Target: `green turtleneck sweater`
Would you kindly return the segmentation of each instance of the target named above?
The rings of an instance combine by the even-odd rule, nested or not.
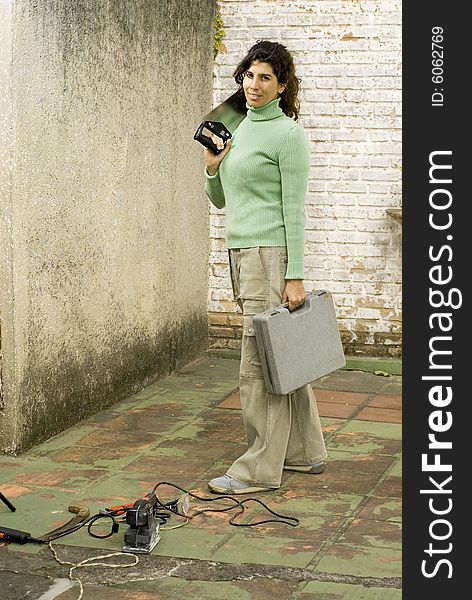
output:
[[[212,203],[218,208],[226,207],[226,240],[228,248],[245,248],[259,246],[286,246],[288,254],[286,279],[304,279],[304,241],[305,213],[304,204],[309,172],[309,142],[301,126],[283,113],[277,98],[261,107],[253,108],[248,105],[247,117],[240,123],[233,135],[231,148],[220,164],[216,174],[212,177],[205,171],[206,181],[205,190]]]

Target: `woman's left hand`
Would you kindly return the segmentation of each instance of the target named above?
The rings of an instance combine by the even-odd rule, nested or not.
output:
[[[288,307],[290,311],[291,311],[302,305],[307,295],[304,287],[303,280],[291,279],[292,280],[287,280],[282,294],[282,303],[288,302],[289,306]]]

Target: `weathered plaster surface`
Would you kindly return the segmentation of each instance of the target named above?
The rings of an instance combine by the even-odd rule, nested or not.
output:
[[[11,198],[11,214],[3,214],[2,236],[12,247],[8,258],[3,250],[2,278],[11,271],[12,283],[2,302],[2,327],[8,339],[8,348],[3,343],[5,391],[18,434],[0,424],[2,447],[14,452],[55,433],[175,368],[206,347],[207,329],[206,307],[208,239],[208,218],[200,195],[203,183],[201,151],[192,138],[194,130],[211,105],[212,22],[215,3],[204,0],[129,3],[123,0],[100,3],[90,0],[71,3],[58,0],[19,0],[1,5],[15,8],[10,20],[12,37],[7,40],[12,58],[10,73],[3,77],[11,87],[11,186],[8,192],[2,179],[2,204]]]
[[[5,374],[14,368],[14,352],[6,352],[4,348],[12,348],[13,331],[12,282],[12,271],[11,266],[12,260],[11,226],[12,198],[12,110],[11,77],[13,22],[13,0],[0,0],[0,159],[0,340],[0,439],[4,440],[4,445],[9,446],[15,435],[16,423],[14,412],[14,404],[5,402],[7,395],[13,396],[15,392],[14,380],[5,379]]]

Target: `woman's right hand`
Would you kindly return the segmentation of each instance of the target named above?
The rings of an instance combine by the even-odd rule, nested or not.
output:
[[[220,137],[215,135],[210,135],[213,142],[217,147],[219,149],[224,147],[224,150],[218,154],[214,154],[212,151],[207,148],[204,148],[204,159],[206,167],[207,173],[211,176],[215,175],[219,167],[219,165],[226,155],[231,147],[231,139],[227,141],[225,148],[224,143]]]

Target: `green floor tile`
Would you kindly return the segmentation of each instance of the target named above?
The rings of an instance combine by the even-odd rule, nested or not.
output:
[[[14,499],[11,498],[17,510],[14,512],[2,513],[0,519],[0,524],[6,527],[23,530],[28,532],[34,536],[40,536],[72,519],[75,515],[68,512],[69,505],[77,503],[81,505],[79,495],[67,494],[56,489],[37,489]]]
[[[239,564],[246,562],[271,565],[281,565],[289,567],[304,567],[308,565],[314,556],[341,524],[342,519],[334,519],[329,523],[317,517],[302,516],[298,514],[301,518],[302,528],[291,528],[278,524],[261,528],[241,531],[235,534],[218,550],[211,556],[214,560]]]
[[[215,581],[193,580],[176,577],[164,577],[150,581],[131,581],[119,586],[119,582],[112,586],[96,586],[88,584],[84,586],[84,600],[180,600],[187,598],[194,600],[274,600],[289,600],[297,586],[296,582],[276,580],[265,578],[255,577],[247,580],[227,581]],[[60,600],[77,600],[77,590],[71,590],[60,596]]]
[[[98,553],[121,552],[124,544],[124,533],[126,529],[126,525],[122,525],[119,532],[114,534],[110,537],[105,539],[98,539],[90,536],[87,532],[86,528],[52,542],[54,547],[62,545],[69,546],[77,546],[97,549]],[[104,532],[108,532],[110,530],[104,528]]]
[[[379,520],[396,523],[402,523],[402,500],[399,498],[386,498],[373,496],[366,501],[358,514],[359,519],[360,518]]]
[[[196,418],[190,423],[174,431],[167,436],[168,441],[181,439],[194,440],[197,444],[200,440],[208,445],[225,440],[229,442],[241,442],[246,440],[243,423],[241,415],[233,411],[225,411],[214,409],[206,412],[204,416],[200,416]]]
[[[313,581],[302,585],[302,589],[294,594],[293,600],[401,600],[402,596],[402,589],[370,587],[365,587],[361,585],[355,585],[339,583]]]
[[[360,495],[339,493],[337,494],[328,494],[325,489],[299,490],[292,486],[287,485],[287,490],[282,493],[278,492],[275,498],[268,503],[269,507],[273,510],[286,514],[295,513],[305,513],[322,516],[350,516],[364,498]]]
[[[125,472],[111,475],[97,484],[84,490],[80,496],[83,500],[92,503],[96,503],[102,506],[108,506],[110,502],[117,504],[127,503],[142,497],[152,490],[154,486],[160,479],[159,474],[147,473],[136,473],[125,471]]]
[[[11,482],[20,474],[25,471],[27,462],[25,459],[17,459],[6,457],[2,460],[0,456],[0,490],[6,495],[8,495],[7,491],[3,491],[3,487],[7,485]]]
[[[389,476],[394,476],[401,477],[402,475],[402,462],[401,457],[393,464],[388,473]]]
[[[335,433],[332,437],[326,440],[326,444],[329,454],[334,450],[346,452],[359,456],[364,456],[372,454],[383,454],[393,456],[400,454],[402,445],[401,440],[378,436],[362,431],[347,431],[343,428]]]
[[[400,499],[402,498],[402,478],[397,476],[387,476],[382,481],[378,487],[374,490],[374,496],[379,497],[395,498]]]
[[[402,572],[401,565],[401,553],[399,550],[382,548],[371,546],[360,547],[346,544],[336,544],[326,551],[321,559],[316,566],[317,571],[359,576],[374,577],[401,577]]]
[[[95,427],[91,425],[78,424],[34,447],[21,455],[21,458],[36,457],[45,456],[52,452],[76,445],[81,438],[95,430]]]
[[[36,460],[30,459],[24,463],[23,468],[11,473],[8,478],[8,485],[13,486],[25,487],[30,490],[40,488],[50,490],[56,490],[62,493],[74,494],[92,485],[96,485],[100,481],[108,476],[108,470],[104,468],[93,468],[88,465],[72,464],[65,465],[61,463],[56,462],[48,457],[41,457]]]
[[[346,357],[346,363],[345,370],[353,370],[370,372],[375,374],[379,373],[379,377],[384,373],[391,375],[402,375],[402,363],[401,359],[364,358],[358,357]]]
[[[334,447],[328,444],[328,449],[327,468],[341,470],[351,469],[355,466],[356,472],[371,472],[374,470],[380,474],[390,472],[391,467],[397,459],[390,454],[385,454],[380,452],[386,450],[385,443],[373,444],[369,442],[363,443],[359,442],[354,448],[352,447],[347,448],[344,446],[338,447]]]
[[[233,390],[237,384],[237,378],[222,379],[217,377],[213,378],[209,378],[204,375],[194,374],[187,374],[177,374],[164,378],[156,385],[160,387],[191,390],[204,392],[208,394],[221,396],[226,394]]]
[[[125,496],[111,493],[111,484],[106,485],[109,495],[97,493],[93,494],[94,488],[89,495],[86,490],[61,490],[54,486],[47,488],[36,488],[14,499],[14,504],[17,510],[13,513],[2,514],[0,522],[4,526],[29,532],[34,536],[41,536],[66,523],[76,515],[68,511],[68,507],[72,504],[88,508],[91,515],[96,514],[101,509],[126,502],[133,501],[141,495],[137,489],[137,485],[133,481],[132,489],[135,493]],[[68,545],[120,550],[123,544],[123,538],[126,525],[122,524],[120,528],[120,533],[107,540],[98,540],[88,535],[86,527],[67,536],[61,538],[54,543]],[[103,523],[108,532],[112,523],[108,519],[101,523]],[[10,544],[9,548],[16,548],[16,544]],[[23,547],[29,549],[32,544],[28,544]],[[120,481],[120,488],[124,487]]]
[[[339,494],[344,494],[356,496],[362,496],[369,495],[378,482],[380,474],[374,471],[369,472],[365,471],[355,472],[355,461],[349,464],[349,468],[337,469],[334,461],[328,465],[322,476],[318,476],[316,480],[308,479],[306,475],[296,473],[292,474],[287,486],[290,484],[294,490],[301,495],[305,494],[310,495],[314,489],[325,492],[327,496]]]
[[[346,423],[339,432],[344,434],[351,433],[365,433],[371,436],[382,438],[387,438],[397,440],[402,440],[402,424],[353,420]]]
[[[129,406],[140,407],[152,405],[158,405],[174,403],[185,407],[186,414],[195,414],[208,407],[212,406],[216,401],[221,399],[222,395],[219,391],[210,393],[206,390],[196,389],[182,389],[172,386],[166,387],[162,384],[157,384],[137,394],[131,398],[116,405],[118,410],[127,410]]]
[[[233,582],[189,581],[177,578],[167,578],[167,580],[160,582],[154,582],[145,586],[139,584],[139,590],[142,591],[148,590],[152,593],[157,593],[160,600],[165,598],[169,600],[181,600],[184,598],[191,598],[204,600],[208,600],[212,598],[230,598],[236,600],[251,600],[252,595]]]
[[[352,522],[338,539],[339,543],[362,547],[369,546],[397,550],[401,551],[402,543],[402,530],[401,523],[397,522],[389,522],[384,520],[364,519],[359,517],[353,520]]]
[[[50,455],[51,459],[59,463],[62,463],[69,468],[71,464],[86,465],[111,471],[120,471],[127,468],[128,464],[135,460],[136,454],[128,452],[124,452],[122,448],[111,448],[107,447],[99,448],[91,446],[72,446],[55,452]],[[140,455],[147,450],[142,449]]]
[[[227,379],[238,378],[240,361],[238,360],[219,359],[206,357],[189,364],[179,370],[179,373],[194,373],[200,376],[217,377],[223,379]]]
[[[161,540],[153,551],[153,555],[157,555],[187,558],[197,558],[203,560],[211,560],[213,554],[225,540],[228,534],[228,530],[231,526],[227,525],[228,516],[226,515],[224,519],[219,520],[219,527],[214,526],[210,528],[195,524],[187,525],[177,529],[161,532]],[[169,520],[169,526],[175,525],[175,520],[172,524]]]
[[[332,417],[320,417],[320,421],[322,426],[323,434],[326,440],[328,439],[346,423],[345,419],[343,419]]]
[[[43,545],[39,544],[35,544],[31,543],[22,545],[12,543],[8,545],[8,552],[23,553],[33,554],[37,554],[43,549]]]
[[[316,388],[323,389],[367,393],[399,395],[402,391],[402,379],[400,376],[392,375],[388,377],[377,376],[368,372],[339,369],[332,373],[317,380],[316,383]]]

